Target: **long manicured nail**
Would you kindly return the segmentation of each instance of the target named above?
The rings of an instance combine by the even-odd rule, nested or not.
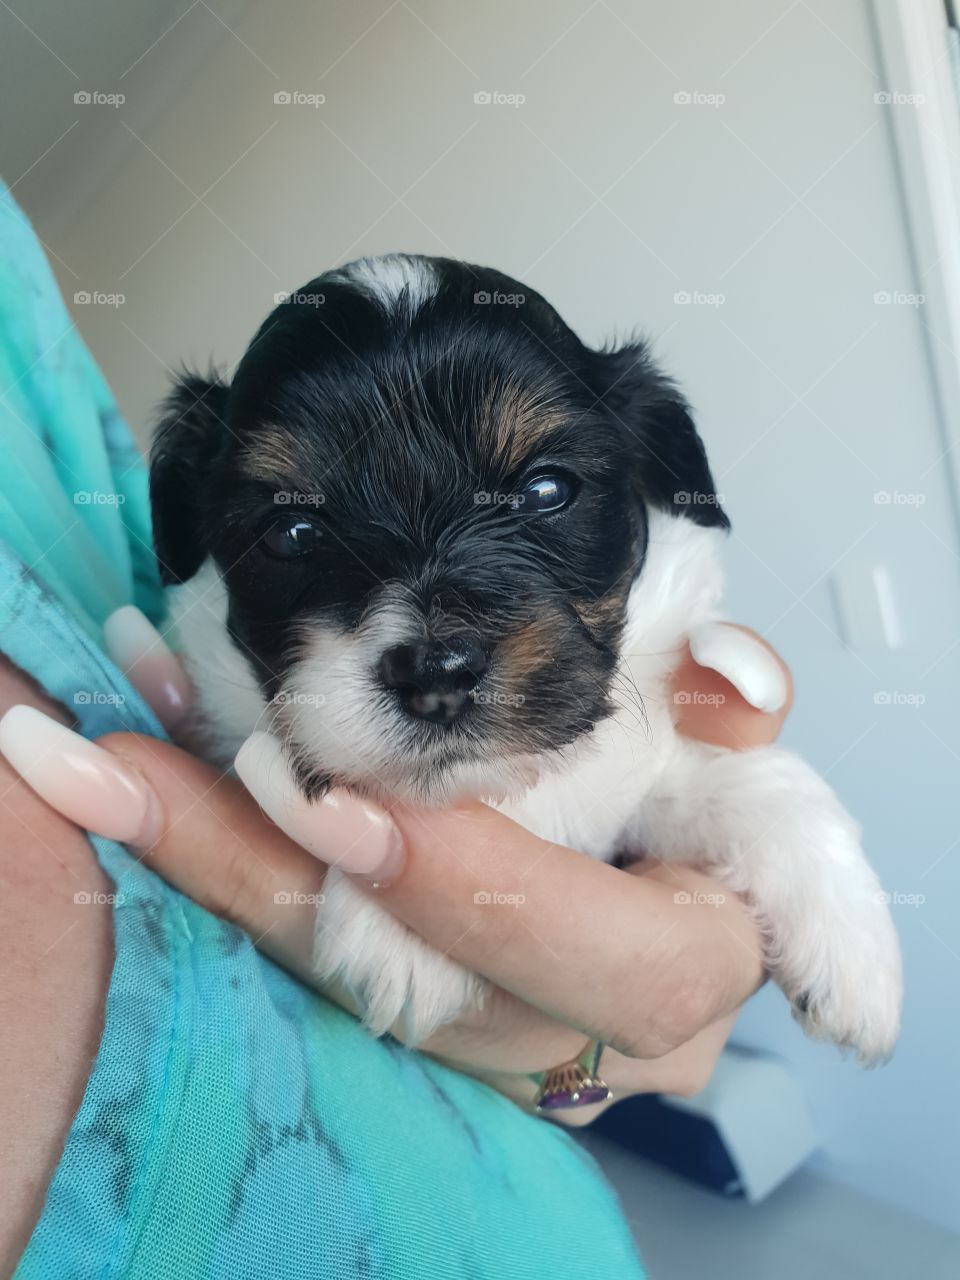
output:
[[[151,844],[160,834],[160,805],[143,779],[115,756],[32,707],[17,704],[0,719],[0,751],[31,788],[56,810],[87,830],[120,842],[142,846]]]
[[[298,844],[327,864],[375,883],[384,884],[396,878],[403,865],[404,849],[401,835],[390,816],[382,809],[343,790],[334,790],[315,803],[308,801],[298,788],[277,738],[259,730],[246,740],[235,758],[235,770],[247,789],[270,819]]]
[[[107,618],[103,625],[105,647],[113,661],[127,676],[155,712],[165,729],[170,731],[181,722],[190,705],[191,692],[188,680],[179,661],[167,646],[162,636],[138,608],[128,605],[118,609]]]
[[[689,638],[690,651],[698,665],[716,670],[735,686],[748,703],[764,712],[774,713],[782,709],[787,699],[787,681],[782,669],[767,648],[751,635],[734,626],[723,623],[711,622],[700,626]]]

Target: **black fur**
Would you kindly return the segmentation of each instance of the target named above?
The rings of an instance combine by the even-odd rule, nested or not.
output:
[[[203,516],[203,479],[211,470],[217,454],[228,433],[225,421],[228,388],[214,376],[207,378],[186,372],[179,380],[165,402],[152,450],[150,484],[154,539],[162,579],[165,584],[182,583],[193,577],[206,557],[206,550],[198,538]]]

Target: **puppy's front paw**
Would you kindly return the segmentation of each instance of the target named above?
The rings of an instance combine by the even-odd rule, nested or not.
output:
[[[426,1039],[436,1028],[454,1019],[463,1009],[481,1006],[486,982],[432,948],[336,871],[329,871],[324,888],[324,901],[318,912],[314,946],[314,971],[320,979],[341,981],[362,1011],[364,1022],[376,1036],[399,1027],[407,1044],[414,1045]]]
[[[775,925],[771,972],[791,1002],[794,1015],[808,1034],[854,1052],[864,1065],[879,1065],[891,1056],[899,1033],[902,981],[899,944],[888,907],[888,899],[861,852],[856,826],[845,815],[822,831],[829,873],[806,884],[793,900],[782,903]]]
[[[893,1052],[899,1032],[902,991],[902,977],[898,944],[883,894],[876,890],[867,902],[850,904],[845,931],[823,941],[812,964],[791,964],[789,955],[781,954],[773,973],[791,1000],[794,1016],[812,1038],[831,1041],[840,1047],[853,1050],[864,1066],[883,1064]]]
[[[767,967],[792,1004],[796,1018],[810,1035],[850,1049],[866,1064],[878,1063],[891,1055],[898,1034],[902,983],[899,946],[884,893],[861,848],[859,828],[824,781],[799,757],[774,747],[741,752],[724,752],[687,746],[675,769],[676,777],[663,782],[652,806],[653,823],[646,843],[661,855],[680,860],[700,852],[704,865],[751,904],[767,938]]]

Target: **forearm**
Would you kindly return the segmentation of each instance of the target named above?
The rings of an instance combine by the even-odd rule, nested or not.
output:
[[[0,1276],[11,1273],[39,1214],[67,1133],[82,1096],[99,1041],[112,956],[109,885],[84,834],[45,805],[0,758],[0,971],[5,976],[0,992],[0,1024],[10,1032],[0,1036],[0,1182]],[[58,716],[58,709],[37,694],[31,683],[0,657],[0,713],[13,703],[30,702]],[[75,894],[88,893],[91,901],[77,904]]]

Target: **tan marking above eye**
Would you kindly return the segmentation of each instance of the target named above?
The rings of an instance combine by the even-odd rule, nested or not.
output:
[[[274,484],[280,489],[290,489],[292,477],[303,474],[307,460],[295,435],[286,428],[276,424],[269,424],[258,428],[255,442],[245,445],[239,459],[241,469],[245,475],[252,479]]]
[[[565,421],[565,415],[557,404],[552,402],[548,391],[542,391],[512,381],[498,384],[489,389],[482,403],[478,430],[481,441],[489,444],[496,460],[513,471],[527,458],[535,453],[540,442]]]

